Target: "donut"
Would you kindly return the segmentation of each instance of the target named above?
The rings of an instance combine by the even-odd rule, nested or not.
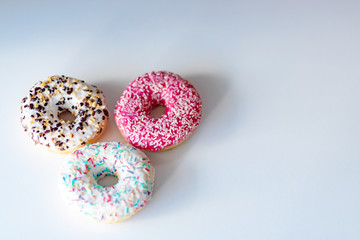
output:
[[[105,98],[102,93],[96,86],[85,84],[84,81],[69,77],[63,76],[50,76],[47,80],[36,83],[22,100],[21,107],[21,122],[24,129],[36,144],[44,146],[49,150],[61,153],[70,153],[81,146],[94,141],[103,133],[108,121],[109,115],[106,105]],[[69,111],[75,116],[75,120],[71,122],[59,119],[59,115],[65,111]]]
[[[151,151],[161,151],[168,150],[182,143],[193,133],[200,123],[202,115],[202,102],[199,94],[192,84],[173,73],[165,71],[159,71],[145,74],[137,78],[126,88],[118,102],[115,109],[115,120],[120,131],[124,138],[135,147]],[[166,107],[166,113],[158,118],[150,118],[150,111],[158,105],[162,105]]]
[[[113,223],[125,220],[132,216],[144,208],[150,199],[153,191],[155,171],[146,155],[139,150],[127,144],[122,144],[118,142],[105,142],[99,143],[89,144],[73,152],[70,156],[70,160],[63,166],[60,176],[60,186],[63,197],[68,204],[84,214],[104,223]],[[108,187],[104,187],[98,184],[98,180],[108,175],[115,176],[119,180],[115,185]]]

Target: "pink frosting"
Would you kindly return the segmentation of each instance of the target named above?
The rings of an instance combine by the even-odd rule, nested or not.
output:
[[[178,75],[169,72],[159,71],[144,74],[133,81],[127,88],[118,102],[115,111],[115,120],[119,128],[123,135],[130,143],[136,147],[152,151],[159,151],[177,144],[191,135],[193,131],[197,128],[200,122],[202,114],[202,104],[200,96],[195,88],[187,81],[183,79]],[[159,118],[150,118],[150,110],[158,105],[164,105],[166,108],[166,113]]]

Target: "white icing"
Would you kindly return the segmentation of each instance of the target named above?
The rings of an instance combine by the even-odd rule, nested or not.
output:
[[[57,151],[69,151],[87,143],[101,132],[105,126],[108,119],[108,111],[106,108],[105,98],[100,90],[93,86],[85,84],[84,82],[70,77],[60,76],[51,76],[46,81],[35,84],[23,100],[21,106],[21,121],[24,128],[35,142]],[[72,123],[59,119],[58,115],[66,109],[76,116]]]
[[[129,145],[116,142],[110,142],[106,143],[101,143],[89,144],[79,149],[72,154],[70,159],[62,168],[60,185],[65,200],[72,206],[78,209],[83,213],[92,217],[102,222],[112,223],[124,220],[133,215],[143,208],[151,198],[154,182],[154,177],[155,171],[146,155],[139,150]],[[103,187],[97,184],[97,179],[104,177],[106,175],[112,175],[117,176],[119,180],[116,185],[109,187]]]

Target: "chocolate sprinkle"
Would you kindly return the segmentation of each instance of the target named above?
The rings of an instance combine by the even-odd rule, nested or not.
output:
[[[53,76],[42,82],[37,83],[30,91],[27,96],[22,99],[21,110],[22,114],[21,121],[25,131],[31,130],[29,134],[33,139],[37,143],[45,145],[50,148],[55,148],[62,151],[67,149],[71,149],[77,146],[85,144],[99,133],[103,131],[104,121],[109,115],[108,109],[104,109],[104,98],[101,91],[92,86],[84,84],[84,81],[66,77]],[[58,121],[59,116],[66,108],[77,117],[74,121],[63,124],[63,120]],[[99,132],[94,132],[96,128]]]

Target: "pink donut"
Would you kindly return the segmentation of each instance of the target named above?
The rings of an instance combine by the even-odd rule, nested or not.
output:
[[[143,74],[133,81],[124,92],[117,104],[115,111],[115,120],[121,133],[127,141],[137,148],[153,151],[159,151],[171,149],[186,140],[194,131],[199,125],[202,115],[202,104],[200,96],[196,89],[190,83],[179,76],[170,72],[162,71]],[[158,118],[150,118],[150,110],[158,105],[162,105],[166,107],[166,113]]]

